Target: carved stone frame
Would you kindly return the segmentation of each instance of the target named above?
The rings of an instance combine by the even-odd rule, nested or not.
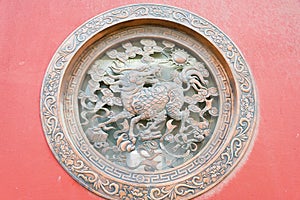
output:
[[[75,180],[88,189],[100,196],[110,199],[189,199],[202,194],[221,182],[238,164],[248,151],[254,137],[258,110],[255,86],[250,70],[242,55],[234,43],[222,32],[215,26],[205,19],[187,11],[177,8],[163,5],[147,4],[131,5],[109,11],[90,19],[78,28],[63,42],[54,55],[48,67],[44,80],[41,93],[41,118],[46,138],[53,153],[62,166]],[[106,35],[128,26],[147,26],[158,25],[162,27],[175,28],[200,41],[203,46],[208,49],[219,62],[215,66],[226,80],[224,85],[218,84],[218,88],[225,88],[225,98],[219,103],[224,112],[221,116],[224,123],[218,126],[214,132],[214,137],[219,139],[220,143],[216,151],[205,162],[200,153],[187,164],[174,170],[159,174],[154,174],[152,178],[147,179],[147,175],[139,173],[131,173],[118,168],[114,169],[97,164],[97,159],[89,146],[81,142],[84,138],[76,129],[76,108],[68,105],[73,104],[77,96],[77,91],[70,89],[75,78],[82,75],[80,69],[74,70],[75,63],[89,46]],[[177,176],[181,178],[171,178]]]

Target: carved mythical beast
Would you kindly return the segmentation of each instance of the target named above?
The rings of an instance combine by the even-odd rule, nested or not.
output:
[[[185,101],[185,98],[183,92],[190,89],[192,87],[197,90],[205,87],[202,85],[206,83],[202,74],[194,67],[185,68],[183,71],[178,74],[176,82],[161,82],[156,78],[160,72],[161,68],[158,64],[154,65],[146,65],[135,67],[115,67],[111,67],[113,73],[118,75],[109,74],[109,76],[115,80],[111,85],[117,85],[121,95],[122,104],[125,110],[117,115],[111,117],[108,121],[98,124],[100,128],[124,118],[131,118],[129,132],[129,140],[132,145],[128,146],[126,150],[130,151],[134,150],[136,140],[134,132],[134,126],[141,120],[155,119],[148,131],[148,136],[145,138],[152,139],[159,138],[163,135],[159,132],[153,132],[158,124],[165,120],[165,115],[167,115],[171,118],[177,120],[181,120],[181,127],[184,127],[183,123],[185,122],[188,116],[188,110],[182,111],[181,108]],[[187,84],[187,88],[182,87],[183,83]],[[150,84],[152,87],[144,87]],[[126,134],[121,137],[126,138]],[[159,119],[158,116],[162,116]]]
[[[140,42],[144,47],[135,46],[129,42],[122,44],[125,52],[114,49],[106,52],[110,59],[109,63],[100,60],[95,62],[88,72],[90,79],[88,79],[86,89],[79,94],[82,124],[89,140],[99,151],[109,159],[122,165],[134,169],[144,165],[146,170],[158,170],[158,164],[166,160],[165,166],[179,165],[178,159],[188,159],[192,156],[191,152],[196,152],[200,143],[210,132],[210,121],[212,116],[217,116],[217,110],[213,105],[214,96],[218,96],[217,90],[213,85],[209,86],[208,78],[209,74],[203,63],[200,62],[181,49],[174,49],[174,44],[163,40],[164,49],[153,40],[143,38]],[[126,159],[132,155],[140,156],[140,163],[132,166],[132,159]],[[154,161],[156,159],[161,161]]]

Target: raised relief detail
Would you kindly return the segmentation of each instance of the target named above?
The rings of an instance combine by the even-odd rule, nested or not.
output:
[[[161,41],[147,38],[132,42],[128,40],[115,49],[111,49],[106,52],[106,56],[97,59],[88,71],[87,83],[85,88],[80,91],[79,96],[81,108],[81,123],[89,140],[97,150],[109,160],[127,168],[149,171],[172,168],[186,161],[195,155],[201,148],[202,141],[209,135],[218,115],[217,102],[218,92],[213,81],[208,81],[209,72],[206,68],[205,64],[171,42],[165,40]]]
[[[117,8],[94,17],[76,29],[61,45],[51,60],[44,79],[41,96],[41,119],[48,144],[60,164],[77,182],[103,198],[128,200],[133,199],[161,200],[190,199],[200,195],[213,188],[230,174],[246,154],[255,134],[257,115],[257,101],[255,87],[249,67],[235,44],[220,30],[205,19],[182,9],[163,5],[141,4]]]

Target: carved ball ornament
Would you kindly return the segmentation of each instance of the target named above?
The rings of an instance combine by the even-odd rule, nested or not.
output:
[[[253,139],[257,112],[257,102],[253,80],[248,65],[234,43],[215,26],[203,18],[182,9],[162,5],[142,4],[122,7],[101,14],[87,21],[72,33],[60,46],[50,62],[43,83],[41,95],[41,118],[46,138],[53,153],[61,165],[76,181],[93,192],[108,199],[189,199],[202,194],[221,182],[236,166],[245,154]]]

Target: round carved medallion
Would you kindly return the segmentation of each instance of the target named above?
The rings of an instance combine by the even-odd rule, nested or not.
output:
[[[187,11],[172,7],[152,4],[142,4],[118,8],[99,15],[83,24],[64,41],[53,57],[45,76],[41,96],[41,116],[45,134],[50,147],[59,162],[73,178],[90,190],[103,197],[110,199],[189,199],[205,192],[223,180],[235,167],[246,152],[253,137],[257,112],[257,104],[253,79],[246,63],[240,52],[230,39],[216,27],[206,20]]]

